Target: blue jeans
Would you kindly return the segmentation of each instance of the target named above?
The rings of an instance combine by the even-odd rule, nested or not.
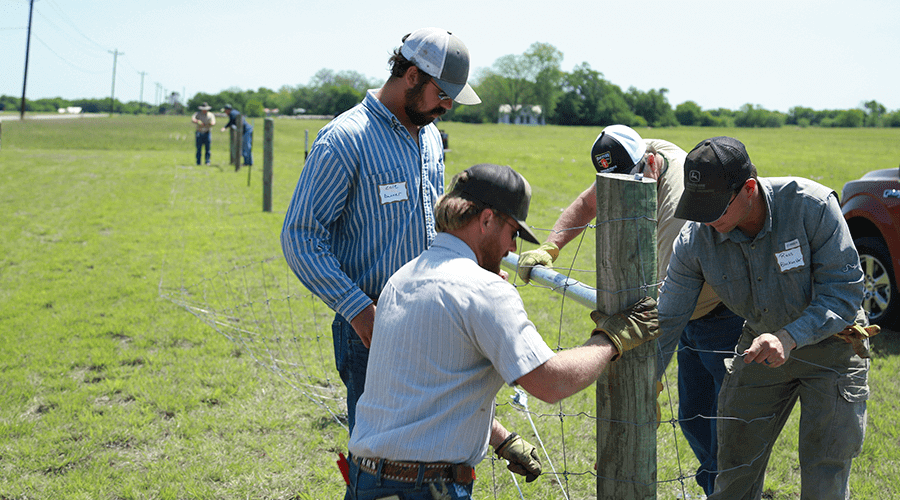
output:
[[[244,165],[251,166],[253,165],[252,156],[252,144],[253,130],[251,127],[249,130],[245,128],[242,137],[242,153]]]
[[[718,397],[726,371],[724,360],[733,357],[733,350],[741,335],[744,320],[722,305],[701,318],[690,321],[682,333],[677,351],[678,367],[679,413],[678,417],[682,431],[700,464],[695,478],[708,496],[713,492],[718,464],[717,428],[716,423]]]
[[[445,492],[446,496],[435,497],[428,483],[412,483],[393,481],[381,478],[375,475],[361,471],[353,461],[349,459],[349,478],[350,482],[345,493],[345,500],[373,500],[397,494],[402,500],[432,500],[436,498],[457,499],[471,499],[473,483],[465,485],[451,482],[443,483],[431,483],[438,493]]]
[[[364,390],[366,375],[366,370],[369,354],[369,349],[365,347],[361,340],[348,321],[337,313],[332,326],[335,362],[340,377],[347,389],[348,426],[351,433],[355,424],[355,411],[357,402]]]
[[[211,135],[210,131],[204,132],[197,131],[196,134],[196,164],[201,165],[201,150],[205,145],[205,162],[210,164],[210,157]]]

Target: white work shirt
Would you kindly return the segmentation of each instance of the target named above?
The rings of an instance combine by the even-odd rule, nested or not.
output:
[[[463,463],[474,466],[485,457],[494,411],[496,394],[504,383],[510,384],[556,355],[543,340],[526,314],[522,300],[513,286],[495,274],[480,267],[473,252],[465,242],[447,233],[438,233],[433,245],[419,256],[399,269],[389,280],[378,300],[365,389],[356,407],[356,423],[348,446],[354,456],[404,461]]]

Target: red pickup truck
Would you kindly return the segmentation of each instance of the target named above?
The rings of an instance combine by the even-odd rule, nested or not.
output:
[[[900,329],[900,295],[897,284],[897,273],[900,269],[900,168],[871,171],[859,179],[845,183],[841,197],[842,210],[859,253],[862,267],[865,274],[865,293],[863,305],[870,315],[870,322],[895,331]]]

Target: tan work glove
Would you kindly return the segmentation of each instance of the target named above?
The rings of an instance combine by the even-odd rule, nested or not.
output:
[[[626,351],[634,348],[648,341],[656,338],[659,334],[658,313],[656,300],[650,297],[643,297],[633,305],[611,316],[607,317],[598,311],[592,311],[591,316],[597,326],[592,332],[592,336],[602,333],[606,334],[618,350],[618,355],[612,359],[617,359]]]
[[[865,339],[870,338],[880,333],[880,327],[877,325],[862,326],[854,323],[835,335],[848,343],[851,343],[856,354],[862,358],[869,358],[869,353],[868,348],[865,343]]]
[[[508,461],[508,469],[513,472],[526,477],[526,482],[533,482],[542,472],[541,463],[536,448],[515,433],[511,433],[496,449],[498,456]]]
[[[559,247],[548,241],[542,244],[536,249],[524,252],[519,257],[517,272],[521,279],[526,283],[530,281],[530,277],[531,271],[534,266],[540,265],[549,267],[556,259],[559,253]]]

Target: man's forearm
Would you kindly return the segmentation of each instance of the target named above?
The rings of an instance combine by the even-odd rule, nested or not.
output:
[[[518,379],[518,383],[531,394],[541,400],[552,404],[583,390],[596,381],[611,361],[619,352],[606,335],[594,335],[580,347],[564,350],[528,374]]]
[[[550,242],[556,245],[560,249],[577,236],[581,234],[587,224],[596,217],[596,193],[594,185],[580,194],[561,214],[547,239]]]
[[[498,421],[495,418],[492,423],[491,433],[489,439],[489,445],[494,448],[498,446],[509,436],[510,432]]]

